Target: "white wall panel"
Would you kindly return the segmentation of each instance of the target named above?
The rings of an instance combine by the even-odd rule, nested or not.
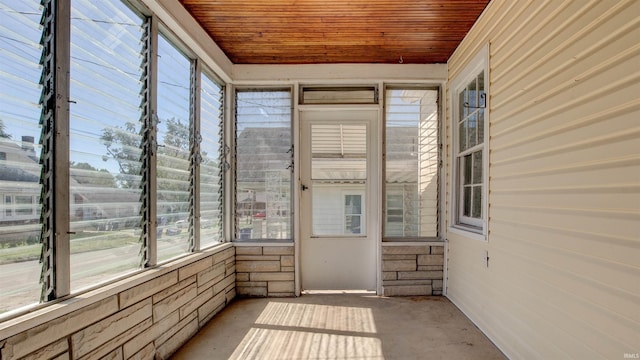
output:
[[[640,351],[640,155],[640,2],[631,0],[581,1],[519,1],[493,0],[449,61],[449,81],[453,80],[482,46],[490,43],[490,129],[489,236],[487,242],[473,239],[458,231],[449,231],[447,295],[511,358],[620,358]],[[451,191],[451,161],[447,165],[447,192]],[[447,108],[448,124],[451,114]]]

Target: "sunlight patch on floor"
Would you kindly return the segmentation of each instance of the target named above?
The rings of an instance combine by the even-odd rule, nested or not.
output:
[[[316,332],[265,329],[260,328],[251,328],[229,359],[351,359],[361,359],[384,360],[380,339],[371,337],[350,336]]]
[[[365,359],[384,360],[381,340],[375,335],[377,331],[372,310],[365,307],[352,307],[328,305],[290,303],[285,302],[269,302],[236,349],[229,359]]]
[[[342,331],[364,333],[376,333],[376,327],[371,309],[367,308],[323,305],[270,302],[256,321],[256,324],[265,325],[338,331]]]

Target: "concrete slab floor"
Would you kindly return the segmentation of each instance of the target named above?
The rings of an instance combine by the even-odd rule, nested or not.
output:
[[[386,359],[504,359],[503,355],[476,326],[445,297],[383,297],[351,294],[329,295],[314,294],[293,298],[271,298],[237,299],[215,317],[197,334],[174,355],[173,359]]]

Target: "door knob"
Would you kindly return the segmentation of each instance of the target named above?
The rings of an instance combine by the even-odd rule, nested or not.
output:
[[[308,189],[308,187],[306,185],[302,184],[301,186],[301,190],[304,191]]]

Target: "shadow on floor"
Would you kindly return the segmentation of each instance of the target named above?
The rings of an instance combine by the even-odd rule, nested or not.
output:
[[[452,304],[445,297],[399,297],[389,298],[370,295],[341,294],[337,295],[305,295],[298,298],[237,299],[209,322],[202,330],[174,355],[173,359],[504,359],[502,353]]]

